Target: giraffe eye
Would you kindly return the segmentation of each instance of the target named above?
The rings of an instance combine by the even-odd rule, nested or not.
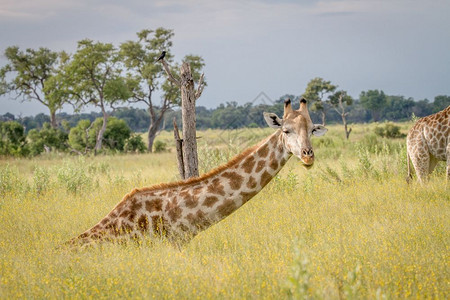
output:
[[[283,132],[286,134],[290,133],[290,131],[288,129],[284,128],[283,127]]]

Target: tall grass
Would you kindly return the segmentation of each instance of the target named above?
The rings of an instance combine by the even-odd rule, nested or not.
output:
[[[406,174],[404,140],[393,140],[366,138],[372,129],[361,125],[353,129],[350,141],[344,141],[341,127],[332,127],[323,140],[315,139],[316,166],[308,171],[302,168],[296,158],[292,158],[276,178],[257,196],[229,217],[200,234],[180,251],[163,240],[124,245],[104,244],[98,247],[73,251],[57,249],[60,244],[96,223],[132,188],[178,179],[174,153],[119,156],[39,158],[35,160],[12,160],[0,162],[0,299],[27,298],[244,298],[345,299],[406,298],[449,298],[448,273],[450,230],[450,193],[445,181],[442,165],[427,185],[407,185],[404,179]],[[233,137],[233,143],[217,142],[217,135],[226,133],[208,131],[200,133],[199,147],[200,157],[207,161],[203,171],[224,161],[248,144],[237,142],[250,139],[251,132],[242,132],[243,137]],[[271,131],[262,129],[254,142]],[[169,132],[158,137],[168,139]]]

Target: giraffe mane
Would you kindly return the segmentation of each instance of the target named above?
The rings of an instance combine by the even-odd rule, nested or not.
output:
[[[122,202],[133,197],[136,194],[142,192],[148,192],[176,187],[183,186],[188,186],[196,184],[225,170],[228,169],[239,161],[253,152],[262,144],[266,142],[270,137],[269,137],[261,142],[247,149],[233,157],[230,161],[213,169],[206,173],[198,177],[190,178],[186,180],[183,180],[166,183],[156,184],[148,187],[138,188],[133,189],[130,193],[126,194],[118,205]]]

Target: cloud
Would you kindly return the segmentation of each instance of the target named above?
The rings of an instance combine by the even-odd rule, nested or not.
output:
[[[431,99],[437,93],[450,94],[448,82],[450,75],[448,66],[450,42],[450,0],[421,1],[405,0],[300,0],[251,0],[247,1],[235,0],[208,1],[204,0],[126,0],[2,0],[0,4],[0,34],[2,41],[0,52],[4,52],[4,47],[15,45],[34,48],[44,46],[56,51],[63,50],[74,53],[78,41],[85,38],[118,44],[124,41],[135,39],[137,31],[162,27],[175,30],[173,54],[179,59],[188,53],[200,54],[205,60],[208,86],[198,104],[212,106],[220,102],[235,100],[242,102],[249,101],[262,91],[274,97],[287,93],[301,94],[309,79],[319,76],[332,81],[356,96],[363,90],[369,88],[385,89],[389,92],[420,98],[427,97]],[[4,63],[0,55],[0,67]]]
[[[39,0],[35,1],[31,0],[23,0],[19,1],[15,0],[3,0],[0,4],[0,18],[6,18],[6,20],[14,20],[29,21],[44,20],[55,15],[59,12],[63,10],[68,10],[74,8],[79,7],[79,2],[71,0],[57,1],[59,0]]]

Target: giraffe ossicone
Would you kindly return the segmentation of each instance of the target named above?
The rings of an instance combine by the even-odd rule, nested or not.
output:
[[[407,160],[408,172],[407,181],[411,181],[412,175],[410,165],[410,159],[414,167],[419,182],[423,182],[427,180],[430,173],[432,172],[439,161],[446,161],[447,164],[446,173],[447,182],[450,178],[450,106],[441,111],[432,115],[419,119],[410,130],[407,136]]]
[[[264,113],[264,117],[270,127],[275,128],[275,132],[256,145],[246,150],[227,163],[199,177],[177,182],[157,185],[140,189],[135,189],[124,197],[111,212],[93,227],[67,243],[72,244],[87,244],[98,241],[118,241],[131,238],[140,238],[146,235],[151,236],[165,236],[170,240],[177,243],[193,237],[199,232],[222,220],[244,204],[263,189],[272,178],[281,170],[292,154],[298,157],[303,165],[308,168],[314,164],[314,154],[310,139],[312,135],[320,136],[326,133],[327,129],[321,125],[315,125],[311,120],[305,100],[301,99],[299,110],[292,109],[290,100],[285,101],[283,119],[272,113]]]

